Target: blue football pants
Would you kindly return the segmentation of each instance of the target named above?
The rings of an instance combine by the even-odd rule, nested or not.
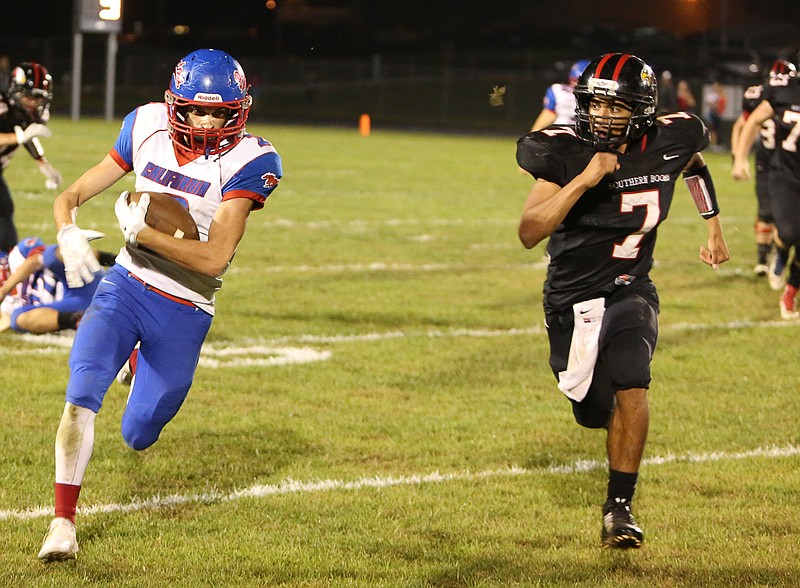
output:
[[[69,362],[71,372],[66,394],[67,402],[98,412],[108,389],[138,341],[140,345],[135,378],[122,419],[122,434],[126,443],[135,450],[145,449],[157,440],[164,426],[174,417],[188,394],[199,359],[201,349],[213,317],[196,307],[179,303],[149,289],[116,264],[102,278],[91,304],[85,313],[77,330]]]

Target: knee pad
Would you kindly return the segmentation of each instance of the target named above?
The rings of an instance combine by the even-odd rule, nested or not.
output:
[[[122,426],[121,430],[123,438],[127,446],[136,451],[140,451],[146,449],[152,445],[158,440],[161,431],[161,427],[154,431],[152,426],[148,427],[138,422],[134,419],[123,418]]]
[[[613,412],[613,408],[605,408],[594,405],[582,406],[581,403],[573,403],[573,412],[576,422],[580,425],[586,428],[596,429],[608,427]]]
[[[139,451],[146,449],[152,445],[157,441],[166,422],[158,422],[154,419],[152,414],[146,414],[142,407],[137,408],[128,405],[122,417],[121,430],[122,436],[126,444],[132,449]]]

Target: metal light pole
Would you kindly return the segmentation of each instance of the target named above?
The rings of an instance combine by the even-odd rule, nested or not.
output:
[[[106,60],[105,119],[110,121],[113,117],[117,46],[116,34],[121,31],[122,0],[75,0],[74,10],[72,69],[71,108],[71,120],[78,120],[80,116],[83,40],[83,33],[103,33],[108,35]]]

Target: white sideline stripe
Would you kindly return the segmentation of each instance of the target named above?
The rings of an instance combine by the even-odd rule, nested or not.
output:
[[[580,460],[571,464],[555,465],[538,469],[531,469],[514,466],[476,472],[465,470],[448,473],[433,472],[419,475],[359,478],[353,481],[333,480],[303,481],[287,479],[276,484],[263,485],[259,484],[227,493],[214,491],[198,494],[175,494],[167,496],[155,496],[145,499],[135,499],[126,504],[98,504],[79,508],[77,513],[83,516],[121,512],[134,512],[144,510],[154,510],[186,504],[202,504],[232,502],[247,498],[261,498],[278,495],[314,493],[339,490],[356,491],[364,489],[422,485],[457,481],[473,481],[485,479],[545,474],[559,475],[589,472],[606,467],[606,461]],[[643,459],[643,466],[655,466],[673,463],[703,463],[758,458],[780,458],[800,455],[800,447],[792,445],[781,447],[763,447],[743,452],[720,452],[663,456]],[[0,510],[0,520],[12,520],[23,521],[52,516],[53,506],[40,506],[22,510]]]
[[[318,266],[307,265],[289,266],[269,266],[258,268],[245,267],[241,268],[230,268],[235,273],[248,273],[252,271],[257,271],[261,273],[314,272],[422,272],[443,271],[480,271],[503,270],[517,270],[521,269],[536,270],[546,269],[548,263],[542,262],[530,263],[489,265],[485,264],[441,263],[430,263],[424,264],[373,262],[371,263],[337,264]]]
[[[453,329],[445,331],[433,329],[423,332],[392,331],[381,333],[350,334],[340,335],[302,335],[288,336],[267,340],[249,340],[250,346],[230,347],[209,343],[203,346],[203,355],[219,356],[251,354],[261,353],[263,349],[279,349],[287,343],[328,343],[374,341],[419,337],[438,338],[473,337],[477,338],[534,335],[546,334],[544,326],[536,327],[501,329]],[[661,332],[728,330],[751,328],[797,328],[799,323],[792,321],[733,321],[721,323],[677,323],[659,328]],[[0,348],[0,356],[5,356],[63,353],[71,348],[74,336],[46,334],[39,335],[21,334],[17,337],[25,342],[44,346],[38,349],[8,349]]]
[[[440,218],[372,219],[359,219],[345,220],[337,219],[313,221],[297,221],[285,218],[274,218],[260,222],[258,226],[284,228],[327,229],[363,229],[378,226],[441,226],[445,227],[454,226],[507,226],[515,230],[517,222],[514,218],[508,217],[501,218],[480,218],[474,219]],[[670,217],[670,224],[697,224],[700,219],[695,213],[694,215]],[[749,223],[753,220],[748,217],[726,216],[725,221],[729,223]]]

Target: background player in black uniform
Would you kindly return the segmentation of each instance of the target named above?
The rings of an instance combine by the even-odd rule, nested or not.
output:
[[[570,398],[576,420],[582,427],[607,428],[607,454],[610,467],[607,500],[603,508],[602,544],[620,548],[639,547],[644,537],[630,509],[649,425],[647,391],[650,381],[650,363],[657,339],[658,296],[649,276],[658,225],[667,216],[677,179],[682,172],[696,205],[708,224],[708,245],[700,247],[700,259],[715,268],[729,258],[719,219],[713,183],[699,151],[709,144],[708,132],[700,119],[686,112],[655,114],[657,103],[656,79],[651,68],[634,55],[615,53],[597,58],[586,67],[576,87],[577,119],[575,127],[550,127],[527,135],[518,141],[517,162],[537,179],[526,202],[519,227],[519,237],[528,249],[549,236],[550,263],[544,289],[544,306],[551,351],[550,365],[559,382],[559,388]]]
[[[62,181],[61,174],[46,159],[42,145],[38,138],[50,136],[51,132],[46,126],[49,116],[49,106],[52,99],[52,80],[46,68],[37,63],[26,62],[18,65],[11,71],[7,90],[0,95],[0,251],[8,252],[17,244],[18,237],[13,218],[14,207],[11,193],[2,173],[16,149],[22,144],[37,162],[40,170],[46,177],[46,188],[55,189]]]
[[[771,208],[777,231],[776,243],[787,249],[800,245],[800,152],[797,147],[800,136],[800,78],[787,74],[774,79],[764,90],[763,100],[747,119],[734,155],[732,175],[735,179],[744,180],[751,178],[748,156],[749,148],[763,123],[771,119],[775,120],[775,155],[770,159],[768,186]],[[796,308],[796,298],[800,284],[800,260],[796,258],[790,266],[786,285],[779,301],[779,310],[783,319],[792,320],[800,318]]]
[[[758,204],[756,225],[757,261],[753,271],[758,276],[767,275],[772,290],[782,290],[786,284],[783,275],[789,252],[783,247],[773,243],[775,230],[769,197],[768,186],[769,162],[775,151],[775,120],[769,119],[759,128],[759,139],[755,144],[755,190]],[[785,76],[796,77],[796,66],[788,61],[780,59],[775,61],[764,72],[762,84],[751,86],[745,89],[742,102],[742,112],[733,125],[731,136],[731,151],[735,153],[746,121],[752,112],[761,103],[765,87],[776,84],[782,84]],[[770,258],[771,248],[775,248],[774,255]]]

